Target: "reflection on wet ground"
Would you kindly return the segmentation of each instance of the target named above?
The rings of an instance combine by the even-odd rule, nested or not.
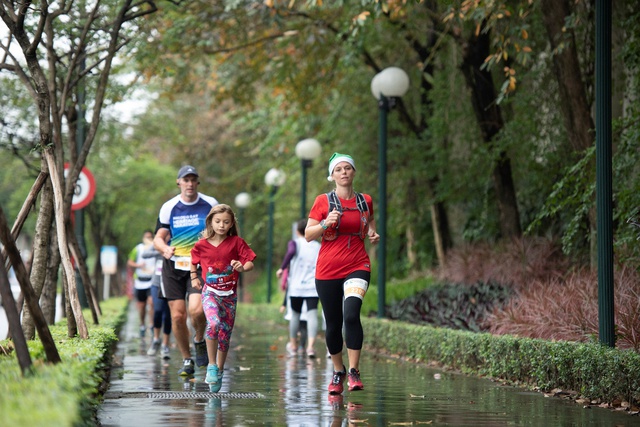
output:
[[[317,340],[315,360],[302,356],[286,357],[285,346],[288,331],[286,321],[277,324],[248,322],[238,318],[221,390],[212,395],[204,381],[206,368],[197,368],[194,378],[184,379],[176,374],[181,364],[179,352],[173,348],[169,361],[145,355],[150,339],[140,340],[135,312],[131,309],[129,319],[122,333],[110,386],[98,415],[101,426],[237,426],[241,425],[296,426],[389,426],[428,425],[451,426],[629,426],[639,424],[639,418],[598,408],[584,409],[575,403],[497,384],[488,380],[441,371],[364,352],[360,368],[365,390],[345,393],[341,396],[329,396],[326,389],[331,377],[331,363],[324,355],[322,340]]]

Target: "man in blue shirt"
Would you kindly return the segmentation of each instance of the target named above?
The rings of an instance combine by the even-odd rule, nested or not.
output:
[[[180,189],[180,194],[169,200],[161,207],[158,219],[158,228],[154,240],[154,245],[164,258],[162,273],[162,293],[169,303],[172,321],[172,327],[178,348],[183,358],[183,365],[178,373],[185,376],[194,374],[195,370],[189,343],[189,330],[187,324],[187,306],[195,331],[194,343],[197,366],[207,366],[208,359],[204,335],[206,320],[202,307],[200,291],[191,286],[190,273],[191,260],[190,253],[205,225],[205,219],[212,207],[218,204],[216,199],[198,192],[199,176],[194,166],[187,165],[180,168],[177,177],[177,184]]]

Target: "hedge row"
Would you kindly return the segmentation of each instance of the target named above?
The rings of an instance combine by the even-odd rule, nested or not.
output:
[[[90,323],[91,315],[87,310],[84,317],[88,320],[89,338],[85,340],[78,338],[68,338],[66,318],[50,327],[51,332],[63,363],[53,364],[45,363],[46,357],[41,343],[38,339],[27,342],[33,363],[32,372],[23,377],[14,352],[7,355],[0,355],[0,404],[1,424],[9,426],[51,425],[60,426],[79,426],[95,424],[95,411],[100,400],[100,390],[109,367],[111,351],[117,341],[117,332],[126,320],[128,299],[124,298],[115,298],[101,303],[102,314],[99,326]],[[11,348],[12,344],[8,339],[0,342],[3,348]]]
[[[365,345],[379,350],[417,361],[431,362],[469,374],[484,376],[545,391],[556,389],[575,391],[587,399],[608,402],[620,401],[635,402],[640,401],[640,355],[632,350],[617,350],[595,343],[557,342],[460,331],[366,317],[363,321],[365,332]]]

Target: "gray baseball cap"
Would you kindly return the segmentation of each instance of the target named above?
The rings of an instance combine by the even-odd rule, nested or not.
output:
[[[188,175],[192,175],[199,176],[196,170],[193,166],[189,165],[185,165],[180,168],[178,172],[177,179],[183,178],[184,177]]]

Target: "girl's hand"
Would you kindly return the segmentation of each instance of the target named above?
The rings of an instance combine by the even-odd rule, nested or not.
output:
[[[243,264],[240,261],[236,260],[232,260],[231,263],[231,265],[235,271],[241,272],[245,271],[244,270]]]
[[[370,243],[375,244],[376,244],[379,242],[380,238],[380,236],[374,231],[369,230],[368,235]]]

